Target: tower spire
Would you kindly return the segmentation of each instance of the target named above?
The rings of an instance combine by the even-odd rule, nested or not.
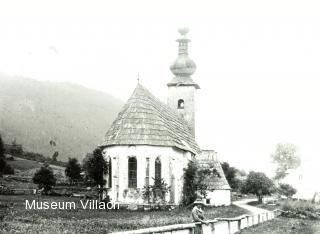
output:
[[[181,85],[194,86],[198,89],[200,87],[192,80],[191,76],[196,70],[196,65],[190,57],[189,58],[188,51],[188,44],[191,40],[187,38],[187,35],[189,31],[189,29],[185,27],[178,29],[179,34],[180,32],[180,37],[176,40],[178,43],[178,57],[170,67],[171,72],[176,76],[169,82],[168,86],[178,85],[177,84]]]
[[[200,88],[198,84],[194,82],[191,76],[195,71],[196,67],[195,63],[191,60],[188,54],[188,44],[191,40],[187,38],[188,28],[181,28],[177,31],[180,33],[180,38],[176,40],[179,44],[178,49],[178,56],[174,63],[170,66],[171,72],[175,75],[169,83],[167,84],[168,88],[168,105],[173,109],[177,110],[180,115],[186,120],[189,125],[189,128],[193,136],[195,137],[195,91]]]

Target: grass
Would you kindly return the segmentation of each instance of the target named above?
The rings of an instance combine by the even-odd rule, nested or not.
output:
[[[170,211],[138,211],[116,210],[83,210],[80,205],[74,210],[25,210],[25,199],[32,200],[37,198],[33,196],[0,196],[0,203],[14,203],[14,207],[10,209],[10,213],[0,225],[0,232],[9,233],[16,233],[20,232],[25,233],[78,233],[108,233],[118,231],[139,229],[142,228],[159,226],[182,223],[188,223],[192,222],[190,209],[184,208],[180,208]],[[205,212],[207,220],[219,217],[235,217],[247,213],[247,211],[235,206],[228,207],[206,208]],[[74,201],[79,205],[79,199],[73,198],[44,196],[40,198],[43,201]]]
[[[280,217],[270,221],[261,224],[257,226],[251,227],[242,231],[241,230],[241,234],[273,234],[277,233],[286,234],[313,234],[320,233],[320,222],[317,220],[309,220],[289,218]]]
[[[15,157],[15,160],[12,161],[8,160],[7,162],[16,170],[23,171],[32,169],[36,168],[40,168],[42,165],[43,164],[35,161],[34,161],[22,159]]]

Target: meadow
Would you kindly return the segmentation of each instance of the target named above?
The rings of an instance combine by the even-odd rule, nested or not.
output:
[[[251,227],[242,231],[241,230],[241,234],[280,234],[278,233],[285,234],[315,234],[320,233],[320,221],[318,220],[307,220],[303,219],[291,218],[280,217],[275,219],[261,224],[257,226]]]
[[[9,196],[0,195],[1,209],[4,209],[2,204],[8,204],[13,208],[9,208],[6,216],[0,226],[0,231],[3,233],[89,233],[108,233],[117,231],[130,230],[142,228],[159,226],[182,223],[188,223],[192,222],[190,214],[192,208],[179,208],[169,211],[142,211],[114,210],[84,210],[79,206],[74,210],[25,210],[25,200],[28,199],[30,201],[37,198],[31,195]],[[213,219],[219,217],[235,217],[247,213],[247,211],[235,206],[228,207],[206,208],[206,219]],[[74,201],[79,204],[79,198],[43,196],[38,199],[41,201]]]

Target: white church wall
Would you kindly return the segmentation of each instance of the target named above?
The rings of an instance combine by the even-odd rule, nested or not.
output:
[[[167,201],[169,201],[172,196],[176,204],[180,203],[182,197],[183,179],[183,167],[184,169],[191,158],[191,153],[170,147],[153,146],[145,145],[139,145],[135,146],[111,146],[104,149],[103,154],[106,159],[109,155],[112,160],[112,186],[108,193],[112,200],[127,203],[143,203],[142,192],[146,182],[146,174],[147,158],[149,158],[149,185],[153,184],[153,179],[155,175],[155,162],[157,157],[159,157],[161,161],[161,176],[169,186],[172,186],[172,194],[167,194]],[[137,158],[137,189],[128,188],[128,159],[133,156]]]
[[[227,206],[231,205],[231,191],[229,190],[214,190],[212,191],[208,191],[206,199],[208,200],[204,201],[209,205],[216,206],[220,206],[224,205]]]

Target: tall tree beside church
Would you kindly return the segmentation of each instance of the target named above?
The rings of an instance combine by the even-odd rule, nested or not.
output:
[[[296,146],[292,144],[288,143],[284,144],[279,143],[276,147],[275,153],[271,155],[272,161],[277,165],[275,179],[280,179],[284,178],[288,169],[293,169],[298,168],[301,162],[300,156],[298,155],[298,151]]]
[[[103,175],[107,173],[108,168],[107,163],[104,158],[102,154],[102,152],[100,148],[96,148],[93,152],[93,154],[88,156],[89,157],[85,158],[83,166],[88,176],[88,177],[92,179],[96,185],[98,185],[102,188],[103,188],[106,181],[104,180]]]
[[[198,169],[196,163],[192,161],[189,161],[187,168],[184,169],[184,176],[183,195],[183,203],[184,205],[188,205],[195,201],[197,197],[197,184],[196,174]]]

